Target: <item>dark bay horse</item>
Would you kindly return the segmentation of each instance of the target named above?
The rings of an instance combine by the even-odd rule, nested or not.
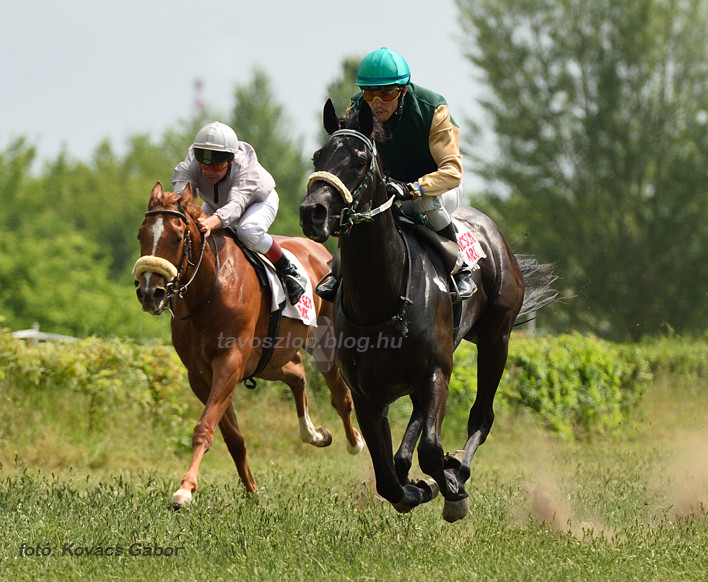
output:
[[[340,236],[341,282],[335,303],[335,333],[338,339],[336,358],[352,393],[356,414],[374,466],[377,492],[403,513],[443,492],[445,500],[443,517],[450,522],[463,518],[469,510],[469,498],[464,486],[469,477],[472,458],[489,433],[494,419],[493,400],[505,367],[512,327],[519,316],[529,314],[555,300],[552,266],[540,264],[531,257],[515,257],[492,219],[471,208],[460,208],[454,217],[467,226],[485,254],[474,274],[478,292],[463,302],[456,320],[448,285],[448,274],[437,255],[426,250],[417,237],[401,233],[392,199],[388,199],[374,140],[375,125],[370,108],[364,103],[356,119],[338,119],[330,100],[324,109],[324,125],[331,138],[314,156],[315,173],[311,176],[306,196],[300,207],[301,226],[308,237],[321,242],[332,236]],[[444,455],[439,435],[445,411],[455,347],[464,339],[478,345],[478,392],[468,418],[468,437],[461,454]],[[412,414],[398,451],[393,453],[387,406],[406,394],[412,399]],[[418,440],[419,466],[432,480],[412,482],[409,476],[414,448]],[[346,340],[366,337],[369,350],[360,350],[361,343]]]
[[[256,486],[248,464],[245,441],[240,432],[232,402],[237,383],[252,377],[281,381],[288,385],[294,395],[301,441],[320,447],[330,445],[332,437],[324,427],[315,428],[310,420],[307,405],[305,371],[299,347],[307,346],[309,326],[294,317],[282,317],[277,338],[269,334],[271,303],[270,293],[262,290],[255,270],[232,238],[216,234],[204,240],[195,220],[201,213],[201,208],[194,202],[191,187],[187,186],[181,196],[164,191],[159,181],[152,190],[147,212],[138,232],[141,254],[134,268],[138,298],[144,310],[157,316],[168,308],[172,313],[172,339],[174,347],[187,370],[190,387],[205,407],[193,433],[193,454],[189,467],[172,499],[176,507],[189,503],[197,486],[197,476],[201,460],[212,444],[215,430],[218,425],[246,490],[255,493]],[[363,443],[351,420],[352,398],[335,364],[321,367],[332,397],[332,404],[343,421],[349,453],[356,454],[363,448]],[[281,246],[294,254],[306,270],[311,281],[317,282],[328,270],[327,261],[331,256],[323,246],[303,238],[276,237]],[[331,306],[314,295],[314,308],[321,322],[332,318]],[[267,364],[258,364],[267,345],[274,346]]]

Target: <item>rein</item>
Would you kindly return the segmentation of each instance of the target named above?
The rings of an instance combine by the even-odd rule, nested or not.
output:
[[[313,183],[323,181],[333,186],[341,195],[347,205],[339,216],[339,228],[334,234],[340,236],[349,232],[354,224],[365,222],[372,222],[375,216],[389,209],[395,201],[395,196],[393,196],[377,208],[362,212],[357,211],[362,194],[375,178],[385,179],[377,160],[377,150],[374,142],[358,131],[346,129],[340,129],[331,134],[331,138],[343,136],[354,137],[365,143],[371,154],[371,162],[365,176],[353,192],[348,189],[338,176],[326,171],[317,171],[310,175],[307,186],[308,190]]]
[[[196,278],[203,259],[207,238],[203,235],[198,258],[196,264],[192,262],[192,242],[188,216],[180,211],[168,209],[157,209],[145,212],[145,216],[167,215],[179,217],[185,224],[187,228],[183,243],[182,255],[179,261],[179,267],[175,267],[172,263],[161,257],[150,255],[143,256],[137,260],[133,269],[133,275],[136,280],[145,272],[155,272],[163,276],[167,280],[166,287],[166,298],[168,302],[170,312],[175,319],[182,320],[190,318],[204,307],[212,297],[218,284],[220,267],[218,250],[212,236],[216,265],[216,276],[213,284],[208,294],[191,312],[184,316],[176,316],[173,310],[173,303],[175,296],[183,299],[189,287]],[[189,266],[195,267],[187,283],[181,284],[181,278],[185,276]],[[184,274],[181,269],[186,265]]]

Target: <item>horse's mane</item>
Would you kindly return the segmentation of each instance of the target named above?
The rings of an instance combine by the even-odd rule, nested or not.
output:
[[[347,116],[340,119],[340,128],[345,129],[359,130],[358,111],[349,110],[347,114],[353,114],[351,117]],[[374,127],[372,136],[366,136],[373,138],[374,141],[381,143],[389,139],[383,126],[384,125],[374,118]]]
[[[202,214],[202,210],[199,204],[195,202],[195,198],[192,198],[185,209],[186,212],[193,218],[199,218]]]

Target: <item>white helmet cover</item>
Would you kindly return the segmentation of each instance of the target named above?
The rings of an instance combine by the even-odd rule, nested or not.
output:
[[[194,148],[213,151],[236,153],[238,149],[238,139],[236,133],[232,128],[225,124],[215,121],[207,125],[200,129],[195,138],[193,145]]]

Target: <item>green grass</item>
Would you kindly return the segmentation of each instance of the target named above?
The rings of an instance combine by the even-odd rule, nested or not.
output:
[[[382,580],[691,580],[708,580],[708,457],[708,409],[704,383],[662,379],[645,394],[639,426],[623,439],[566,442],[547,435],[529,414],[504,411],[498,415],[492,435],[475,458],[471,483],[471,512],[463,521],[451,525],[443,521],[441,498],[402,516],[375,495],[368,452],[353,458],[346,453],[342,429],[324,394],[310,394],[312,420],[330,427],[336,442],[326,450],[299,444],[292,400],[280,389],[239,390],[236,409],[247,440],[253,472],[261,491],[258,498],[246,496],[220,437],[201,465],[200,488],[191,507],[175,513],[168,504],[190,457],[181,445],[169,444],[128,409],[115,411],[90,428],[84,420],[87,404],[76,395],[68,399],[44,392],[4,390],[0,400],[0,521],[3,525],[0,559],[0,580]],[[132,556],[132,545],[179,549],[177,556]],[[463,427],[443,426],[446,449],[463,445]],[[122,556],[76,555],[78,547],[94,548],[122,547]],[[23,544],[52,550],[49,556],[20,556]],[[406,408],[403,404],[392,411],[399,436]]]

